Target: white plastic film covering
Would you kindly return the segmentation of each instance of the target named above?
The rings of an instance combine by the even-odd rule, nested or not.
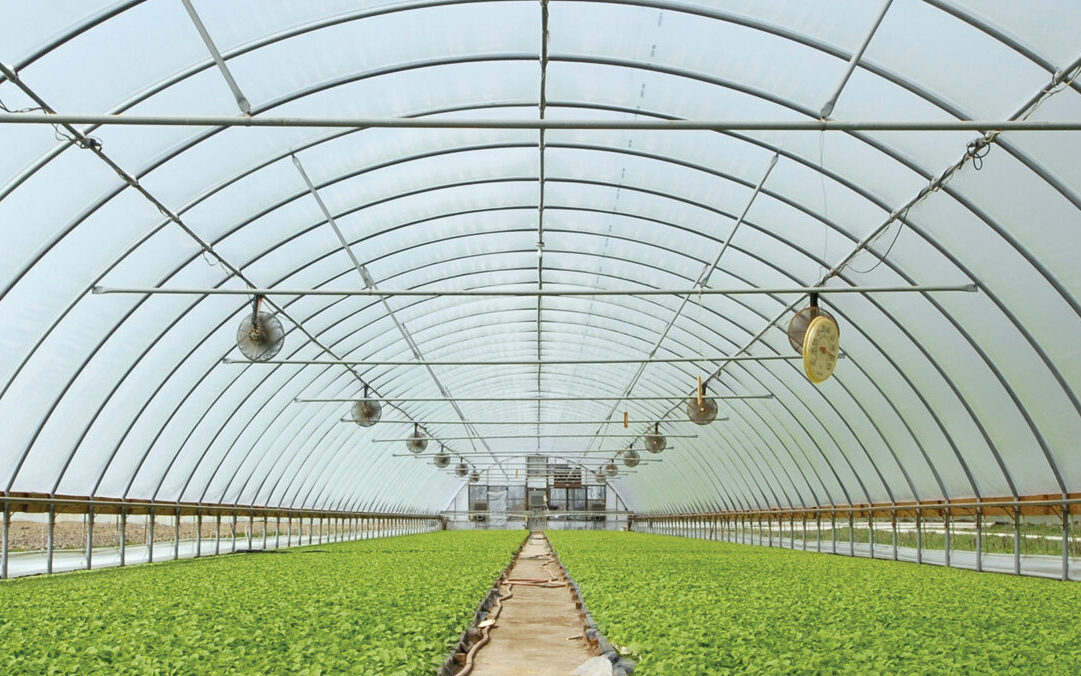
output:
[[[658,423],[671,448],[611,480],[627,507],[643,513],[1081,493],[1081,273],[1076,260],[1081,241],[1081,135],[1075,131],[681,131],[665,130],[188,126],[169,123],[189,116],[245,116],[181,0],[124,3],[13,3],[0,26],[0,62],[17,77],[0,77],[0,352],[0,491],[343,509],[439,511],[464,482],[452,471],[460,458],[497,485],[525,476],[525,452],[551,453],[594,472]],[[643,120],[883,121],[1020,120],[1077,122],[1081,117],[1077,2],[993,3],[956,0],[895,0],[872,35],[883,2],[628,1],[192,2],[253,117]],[[793,310],[809,304],[805,293],[538,297],[535,290],[798,288],[823,282],[828,286],[978,285],[978,292],[822,295],[822,303],[839,320],[844,358],[827,383],[811,385],[784,334]],[[276,360],[348,361],[344,364],[237,363],[236,327],[252,309],[251,295],[94,294],[93,287],[363,289],[373,296],[273,295],[262,306],[279,317],[287,336]],[[26,124],[43,109],[63,114],[159,116],[161,125]],[[719,398],[719,420],[701,428],[686,421],[683,401],[700,375]],[[382,423],[362,428],[347,419],[364,390],[382,402]],[[378,295],[400,289],[517,291],[519,296],[478,297]],[[414,458],[403,444],[416,422],[432,437],[426,452]],[[431,461],[441,444],[453,458],[446,470]],[[771,357],[761,361],[722,361],[728,355]],[[866,40],[850,77],[846,67]]]

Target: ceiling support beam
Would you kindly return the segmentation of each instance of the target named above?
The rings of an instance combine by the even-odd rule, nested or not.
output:
[[[249,101],[240,89],[218,49],[190,0],[182,0],[183,5],[201,37],[236,100],[241,113],[245,115],[251,115],[251,107]]]
[[[948,120],[944,121],[874,120],[732,120],[556,119],[421,118],[389,117],[361,118],[357,117],[335,118],[252,116],[147,115],[109,114],[45,114],[30,113],[0,113],[0,124],[169,126],[227,127],[334,128],[502,129],[528,129],[716,131],[912,131],[934,132],[969,131],[982,133],[1024,131],[1081,131],[1081,121],[1005,120]]]
[[[438,441],[486,439],[522,439],[555,438],[593,438],[598,435],[592,433],[578,434],[566,434],[557,433],[553,434],[496,435],[447,437],[433,440]],[[601,434],[600,438],[623,438],[636,439],[641,435],[635,434]],[[411,439],[401,438],[399,439],[372,439],[367,443],[405,443]],[[666,438],[698,438],[698,434],[667,434]]]
[[[562,402],[607,401],[673,401],[682,400],[692,395],[674,395],[672,396],[636,396],[630,397],[608,396],[585,396],[511,397],[460,397],[452,399],[441,397],[424,398],[408,397],[382,397],[386,401],[399,403],[408,402],[444,402],[448,401],[467,402],[525,402],[540,401],[544,402],[555,401]],[[710,394],[710,398],[718,400],[751,399],[773,399],[772,393],[759,394],[728,395]],[[337,402],[350,403],[354,402],[363,395],[351,398],[295,398],[294,403],[333,403]]]
[[[740,361],[799,361],[803,359],[801,355],[738,355],[734,356],[712,356],[660,358],[614,359],[552,359],[495,361],[443,360],[358,360],[294,359],[270,360],[254,362],[244,359],[224,358],[221,363],[231,365],[249,365],[258,364],[281,365],[335,365],[358,366],[538,366],[565,365],[592,365],[657,364]]]
[[[917,292],[976,292],[980,289],[976,283],[964,284],[826,287],[822,286],[752,287],[729,289],[704,288],[672,289],[645,288],[641,289],[595,289],[551,290],[467,289],[463,290],[381,289],[372,288],[356,289],[309,289],[243,288],[125,287],[96,286],[91,290],[95,294],[143,294],[275,296],[389,296],[438,297],[553,297],[580,296],[594,297],[611,296],[706,295],[757,295],[806,294],[815,293],[820,295],[853,293],[862,294]]]
[[[833,93],[820,111],[820,118],[828,118],[832,113],[840,95],[863,55],[891,5],[893,0],[885,0],[883,5],[873,24],[864,38],[860,46],[851,56],[846,69]]]
[[[299,158],[294,154],[292,158],[293,163],[322,212],[327,222],[332,228],[342,247],[359,275],[367,290],[378,293],[378,289],[375,282],[366,267],[359,261],[303,166]],[[389,317],[399,332],[403,340],[412,353],[417,363],[424,366],[438,390],[444,397],[451,398],[450,394],[435,372],[431,365],[426,363],[423,354],[410,332],[397,316],[385,295],[379,294],[379,299]],[[469,429],[469,424],[463,412],[452,399],[450,405]],[[487,449],[487,444],[480,438],[482,444]],[[499,461],[493,457],[498,466]]]

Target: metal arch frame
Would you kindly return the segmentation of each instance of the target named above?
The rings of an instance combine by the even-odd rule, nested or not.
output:
[[[962,460],[962,462],[963,462],[963,461]]]
[[[985,362],[986,360],[986,355],[985,357]],[[1001,378],[1000,381],[1002,380]],[[986,439],[986,434],[985,437]],[[843,231],[842,232],[843,234]]]
[[[792,486],[794,487],[796,486],[796,482],[792,482]],[[890,442],[886,441],[883,438],[883,442],[888,443]],[[854,469],[853,467],[853,472],[855,475]],[[826,427],[825,425],[822,426]],[[837,477],[838,479],[840,478],[838,477]],[[795,460],[794,458],[793,460]]]
[[[780,38],[846,61],[852,61],[854,56],[805,34],[799,33],[782,26],[724,11],[655,0],[586,0],[600,4],[661,9],[736,25]],[[312,22],[304,26],[279,32],[268,36],[228,53],[223,58],[227,59],[253,52],[263,47],[317,30],[376,16],[400,12],[494,1],[499,0],[438,0],[365,10]],[[944,4],[938,0],[924,0],[940,11],[968,24],[1050,73],[1055,74],[1054,65],[987,23],[954,7]],[[131,3],[124,7],[105,12],[37,50],[17,65],[18,70],[23,68],[77,36],[138,3]],[[136,100],[118,110],[123,110],[154,94],[216,65],[212,60],[192,67],[155,86],[141,92]],[[923,97],[925,91],[874,64],[860,59],[853,64]],[[1081,91],[1078,85],[1071,83],[1071,87]]]

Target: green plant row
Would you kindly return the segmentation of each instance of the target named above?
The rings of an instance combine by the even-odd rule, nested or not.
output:
[[[639,664],[634,676],[751,674],[1081,674],[1081,638],[1077,622],[1081,599],[1081,584],[911,564],[635,533],[553,532],[548,535],[561,559],[580,586],[585,603],[611,642],[628,647]]]
[[[0,582],[0,673],[9,674],[365,674],[404,676],[435,673],[471,620],[473,612],[524,537],[521,531],[445,532],[297,548],[277,553],[244,554]]]

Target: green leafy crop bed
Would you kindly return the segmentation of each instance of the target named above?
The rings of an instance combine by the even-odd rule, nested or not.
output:
[[[0,674],[70,673],[187,674],[372,674],[397,676],[434,673],[471,620],[475,609],[524,537],[521,531],[446,532],[298,548],[277,553],[245,554],[0,582]]]
[[[548,533],[556,551],[580,587],[585,602],[601,630],[613,643],[629,647],[640,664],[634,676],[717,674],[1081,674],[1081,584],[918,565],[634,533],[556,532]]]

